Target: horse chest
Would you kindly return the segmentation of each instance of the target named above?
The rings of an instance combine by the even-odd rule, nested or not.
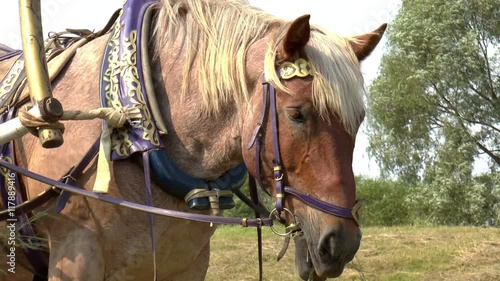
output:
[[[192,279],[184,279],[184,277],[196,275],[206,272],[208,267],[209,249],[209,240],[216,228],[212,227],[205,223],[200,223],[171,219],[156,219],[154,231],[156,244],[156,252],[157,274],[158,280],[182,280],[194,280]],[[125,247],[118,247],[120,254],[113,250],[105,253],[107,262],[106,269],[106,280],[144,280],[153,279],[153,257],[149,233],[142,231],[134,235],[130,235],[127,240],[122,242],[128,245]]]

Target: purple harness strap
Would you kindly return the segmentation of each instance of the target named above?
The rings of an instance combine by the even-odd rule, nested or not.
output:
[[[266,121],[268,104],[269,102],[269,93],[264,86],[263,95],[263,104],[261,114],[258,122],[251,139],[248,145],[247,144],[247,149],[251,149],[255,143],[256,147],[255,154],[255,167],[256,173],[255,177],[254,177],[259,185],[264,191],[270,195],[267,190],[268,189],[263,188],[261,172],[260,171],[260,157],[262,141],[262,127],[265,121]],[[266,82],[263,76],[263,86]]]
[[[72,167],[66,175],[62,177],[61,182],[68,184],[73,184],[82,176],[84,171],[88,166],[97,154],[99,150],[100,140],[101,139],[97,139],[88,151],[83,158],[76,166]],[[68,200],[72,193],[62,190],[56,204],[56,212],[61,212],[64,208]]]
[[[290,187],[286,186],[284,189],[286,193],[292,194],[293,195],[308,205],[319,210],[324,212],[335,216],[349,219],[353,219],[352,210],[351,208],[345,208],[333,205],[323,201],[310,196],[306,194],[294,189]]]
[[[23,52],[20,50],[15,50],[13,51],[0,56],[0,61],[2,61],[13,57],[21,54]]]
[[[15,208],[8,208],[0,212],[0,221],[5,220],[8,222],[14,222],[12,216],[16,216],[15,223],[24,226],[19,229],[20,234],[30,243],[37,239],[34,230],[29,222],[29,218],[26,214],[55,198],[60,194],[51,187],[38,196],[31,200],[23,202],[19,195],[20,191],[20,185],[16,174],[15,176],[17,188],[16,204]],[[45,280],[48,273],[48,261],[44,251],[32,249],[26,246],[23,250],[30,263],[35,270],[35,280]],[[94,144],[85,157],[64,176],[60,181],[70,184],[76,181],[82,174],[84,170],[90,163],[96,154],[100,143],[96,142],[97,146]],[[62,191],[59,198],[56,208],[58,211],[62,210],[70,194],[66,191]],[[12,149],[12,143],[4,145],[4,149]],[[5,189],[1,188],[3,198],[6,198]],[[11,112],[15,112],[12,108]],[[4,200],[4,204],[7,204]]]
[[[261,218],[253,219],[244,218],[224,217],[214,216],[201,214],[191,213],[165,209],[150,206],[146,206],[133,202],[101,194],[99,194],[63,183],[32,172],[3,160],[0,160],[0,166],[4,166],[8,169],[51,186],[53,186],[65,191],[71,192],[73,194],[79,195],[99,200],[111,204],[125,207],[143,212],[157,215],[208,223],[221,224],[227,224],[240,225],[244,227],[256,227],[269,226],[273,225],[273,220],[267,218],[259,219]]]
[[[274,87],[270,86],[270,84],[266,82],[264,85],[264,91],[269,92],[270,90],[270,103],[271,116],[272,128],[273,146],[274,156],[273,163],[274,179],[276,182],[276,198],[275,207],[279,213],[280,212],[283,211],[284,205],[283,203],[284,197],[283,169],[281,163],[281,158],[279,144],[279,136],[276,103],[276,91]]]
[[[48,188],[32,200],[26,201],[16,206],[16,207],[13,211],[6,209],[0,211],[0,221],[4,221],[11,217],[11,212],[13,212],[15,216],[19,216],[25,213],[27,213],[43,205],[49,201],[57,197],[60,194],[52,188]]]

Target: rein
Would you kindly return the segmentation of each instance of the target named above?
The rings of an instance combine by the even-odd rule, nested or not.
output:
[[[101,194],[86,190],[58,181],[46,177],[32,172],[0,159],[0,165],[8,169],[63,191],[72,193],[73,194],[95,199],[114,205],[120,206],[147,213],[157,215],[175,218],[185,219],[194,221],[218,224],[240,225],[244,227],[256,227],[269,226],[273,225],[273,220],[269,218],[258,219],[228,217],[224,217],[193,213],[171,210],[145,205]]]

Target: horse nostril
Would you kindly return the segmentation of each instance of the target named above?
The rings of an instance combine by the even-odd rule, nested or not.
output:
[[[320,242],[318,245],[318,251],[320,258],[324,261],[328,261],[334,259],[335,254],[339,255],[336,252],[336,245],[338,245],[338,241],[339,237],[338,236],[337,231],[336,231],[332,229],[324,234],[323,235],[320,240]]]

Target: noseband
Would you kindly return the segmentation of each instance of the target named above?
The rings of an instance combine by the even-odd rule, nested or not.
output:
[[[276,88],[268,82],[264,75],[262,79],[263,89],[263,105],[261,115],[247,148],[251,149],[255,143],[256,148],[255,153],[255,167],[256,171],[255,178],[259,185],[264,189],[260,167],[260,158],[262,139],[262,128],[268,112],[268,106],[270,110],[274,156],[273,163],[274,180],[276,184],[276,191],[275,212],[281,213],[283,210],[287,210],[284,206],[285,195],[289,194],[300,200],[309,206],[328,214],[347,219],[353,219],[359,226],[360,213],[362,205],[362,201],[357,201],[355,205],[351,208],[340,207],[313,197],[307,194],[285,185],[283,177],[284,171],[281,161],[281,155],[279,145],[278,122],[276,103]],[[309,66],[306,60],[300,59],[293,63],[287,62],[281,68],[279,72],[280,79],[290,79],[296,76],[301,77],[305,77],[309,75]]]

